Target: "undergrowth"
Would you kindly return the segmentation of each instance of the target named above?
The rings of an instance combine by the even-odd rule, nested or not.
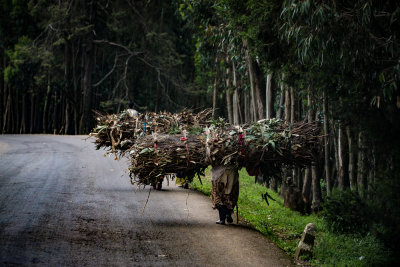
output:
[[[309,264],[320,266],[384,266],[388,264],[389,260],[389,254],[381,244],[373,235],[367,234],[362,236],[358,234],[354,235],[350,234],[344,234],[340,235],[331,232],[323,218],[314,214],[304,215],[284,207],[282,198],[276,193],[254,182],[254,177],[250,177],[244,169],[239,171],[240,177],[240,191],[238,204],[239,210],[239,216],[241,220],[268,237],[288,254],[294,256],[295,251],[304,229],[307,224],[311,222],[316,226],[317,232],[317,236],[315,241],[314,254]],[[211,196],[211,175],[209,170],[207,170],[201,184],[197,179],[191,183],[191,187],[207,195]],[[269,200],[269,205],[262,199],[262,195],[267,191],[276,201]]]

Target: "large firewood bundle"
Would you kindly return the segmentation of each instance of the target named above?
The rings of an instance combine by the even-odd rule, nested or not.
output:
[[[198,113],[192,113],[187,110],[175,114],[166,112],[157,113],[151,112],[144,113],[132,118],[126,111],[118,114],[112,114],[106,115],[96,112],[97,127],[93,131],[91,135],[96,138],[95,142],[97,149],[104,148],[109,149],[115,154],[121,155],[133,145],[136,139],[154,133],[159,133],[172,134],[181,133],[184,129],[190,133],[200,133],[204,127],[210,124],[212,111],[209,108]]]
[[[291,126],[274,119],[260,121],[250,125],[243,125],[239,127],[234,127],[224,123],[212,124],[204,129],[203,134],[193,135],[171,135],[155,133],[137,140],[130,150],[131,164],[130,170],[132,179],[139,184],[153,184],[166,174],[182,171],[188,171],[192,173],[201,173],[209,165],[216,166],[228,164],[235,164],[239,168],[246,167],[248,171],[254,174],[262,168],[266,172],[272,175],[280,172],[282,165],[289,165],[304,166],[318,160],[320,148],[320,128],[317,123],[297,123]]]

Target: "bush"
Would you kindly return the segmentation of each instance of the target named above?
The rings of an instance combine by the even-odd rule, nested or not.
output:
[[[356,192],[348,190],[344,191],[335,190],[326,200],[323,206],[323,210],[322,214],[324,217],[328,227],[332,231],[336,233],[355,233],[364,234],[368,232],[371,222],[370,216],[368,210],[368,205],[359,196]]]

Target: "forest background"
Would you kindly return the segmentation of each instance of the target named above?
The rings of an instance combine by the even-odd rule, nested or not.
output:
[[[249,0],[245,1],[223,0],[119,1],[61,0],[0,0],[0,128],[3,133],[31,133],[88,134],[95,125],[93,110],[111,113],[121,112],[131,101],[139,112],[164,110],[174,112],[187,108],[197,111],[209,107],[213,107],[213,115],[225,117],[231,124],[240,124],[275,117],[290,123],[297,121],[320,121],[324,132],[324,149],[321,153],[321,161],[306,168],[295,168],[290,170],[298,197],[307,208],[301,212],[320,211],[324,205],[324,215],[334,231],[375,235],[390,251],[399,251],[400,226],[400,122],[400,94],[398,89],[400,73],[400,5],[397,0],[375,1],[369,0],[341,1]],[[276,191],[286,184],[279,179],[264,177],[265,185]]]

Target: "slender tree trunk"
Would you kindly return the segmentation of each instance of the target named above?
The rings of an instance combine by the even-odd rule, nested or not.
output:
[[[367,192],[371,192],[372,188],[375,184],[376,170],[376,151],[375,144],[373,144],[371,148],[369,150],[368,163],[369,167],[367,179]]]
[[[13,106],[12,104],[14,111],[13,113],[15,116],[13,120],[14,125],[13,130],[14,133],[18,133],[19,132],[19,128],[21,124],[21,118],[19,112],[20,114],[19,101],[19,90],[15,90],[15,101]]]
[[[353,142],[353,135],[349,125],[348,127],[347,125],[346,130],[348,143],[349,159],[348,171],[349,177],[349,181],[351,190],[356,191],[357,191],[357,177],[355,173],[355,148]]]
[[[266,80],[266,119],[271,119],[272,117],[273,108],[272,89],[271,84],[272,76],[272,72],[268,74]]]
[[[313,199],[312,204],[312,208],[314,212],[321,210],[322,196],[322,194],[320,184],[320,180],[318,176],[318,169],[316,165],[312,165],[311,169],[312,179],[312,195]]]
[[[312,182],[311,171],[311,167],[309,166],[307,166],[304,173],[304,177],[302,189],[302,193],[303,201],[305,202],[308,212],[311,205],[311,195],[312,191],[311,190]]]
[[[92,102],[92,73],[95,62],[95,49],[93,41],[94,37],[93,31],[90,31],[87,36],[84,49],[83,48],[84,68],[82,83],[83,98],[82,115],[80,121],[79,130],[80,134],[88,133],[89,129],[90,125],[89,120],[91,116]],[[96,13],[96,1],[89,1],[89,23],[94,25]]]
[[[10,102],[11,104],[9,114],[9,123],[11,127],[9,132],[12,133],[16,133],[16,123],[17,119],[15,117],[15,113],[14,108],[16,105],[15,101],[15,97],[13,93],[13,88],[9,87]]]
[[[279,105],[276,117],[278,118],[276,119],[281,119],[283,118],[283,114],[284,96],[285,88],[283,80],[284,80],[285,75],[283,73],[282,76],[282,80],[280,84],[280,92]]]
[[[76,66],[78,54],[78,52],[74,50],[78,50],[80,49],[75,49],[76,46],[75,46],[74,42],[72,42],[71,47],[72,47],[71,51],[72,55],[72,60],[71,64],[72,68],[72,75],[73,95],[73,102],[71,108],[72,106],[73,112],[73,126],[74,134],[76,135],[78,134],[78,130],[79,124],[78,126],[79,119],[79,115],[80,100],[78,86],[77,70]]]
[[[217,98],[218,80],[218,72],[219,74],[218,67],[218,58],[216,58],[215,63],[215,74],[213,88],[213,106],[212,115],[214,119],[216,115],[217,102]]]
[[[365,161],[366,163],[366,156],[365,137],[365,133],[362,131],[360,131],[358,137],[358,161],[357,168],[358,166],[357,179],[358,189],[360,196],[364,197],[365,196],[366,184],[366,174],[367,176],[366,166]]]
[[[286,90],[285,93],[285,103],[284,108],[285,106],[284,112],[285,116],[284,117],[285,122],[289,123],[291,121],[290,114],[291,116],[290,107],[290,95],[289,90]]]
[[[58,102],[57,104],[58,97],[58,93],[56,89],[54,92],[53,114],[52,112],[52,128],[53,134],[56,134],[58,129],[58,122],[59,118],[58,113]]]
[[[338,175],[338,186],[343,192],[348,186],[348,154],[346,140],[346,136],[344,131],[344,127],[341,122],[339,122],[338,131],[338,161],[339,163],[338,168],[339,166]]]
[[[4,94],[6,99],[5,110],[3,118],[3,132],[5,132],[9,133],[9,127],[10,123],[9,119],[11,106],[11,97],[10,90],[6,84],[5,83],[4,90]]]
[[[255,121],[263,118],[265,114],[264,111],[264,106],[263,104],[261,95],[263,80],[264,75],[263,75],[259,66],[257,62],[253,60],[252,61],[254,74],[255,87],[255,91],[254,92],[255,94],[256,110],[257,113]]]
[[[290,105],[290,121],[292,125],[295,121],[295,103],[296,103],[294,91],[292,86],[290,89],[290,100],[291,98]]]
[[[70,131],[70,106],[71,84],[71,53],[71,45],[69,41],[66,41],[65,45],[64,54],[65,67],[64,70],[64,80],[65,88],[64,86],[65,102],[65,109],[64,114],[65,118],[64,129],[64,134],[68,134]]]
[[[19,133],[22,134],[27,132],[26,117],[26,94],[25,92],[22,96],[22,106],[21,125]]]
[[[338,179],[340,171],[339,156],[338,151],[339,153],[338,144],[339,146],[338,139],[338,134],[337,125],[332,122],[333,127],[332,127],[333,145],[333,149],[335,164],[335,169],[337,170],[336,175],[337,176],[333,176],[332,179],[334,182],[333,184],[337,186],[338,184]]]
[[[330,162],[329,157],[330,153],[329,146],[329,136],[328,134],[329,132],[328,117],[327,112],[328,114],[327,98],[325,92],[323,94],[323,106],[324,122],[323,127],[325,136],[324,137],[324,153],[325,169],[325,173],[327,188],[327,195],[330,196],[332,189],[331,179],[330,166]]]
[[[48,127],[48,114],[50,99],[51,94],[50,77],[48,77],[47,86],[47,90],[45,99],[45,103],[43,111],[43,121],[42,119],[43,127],[43,133],[47,133]]]
[[[31,135],[34,131],[35,127],[35,98],[34,89],[32,89],[30,100],[31,100],[30,111],[30,128],[29,132]]]
[[[233,100],[233,123],[234,125],[238,125],[240,124],[239,117],[239,111],[240,107],[239,94],[237,83],[236,68],[235,63],[232,59],[233,82],[232,84],[234,89]]]
[[[254,71],[252,61],[250,57],[247,45],[247,41],[243,40],[243,42],[245,49],[245,54],[246,62],[248,66],[248,71],[250,83],[251,107],[252,106],[251,112],[252,114],[253,120],[256,121],[257,119],[256,101],[255,82]]]
[[[232,124],[233,124],[232,104],[231,90],[231,71],[230,67],[228,67],[226,69],[226,91],[225,89],[226,96],[227,110],[229,123]],[[227,55],[226,60],[226,62],[228,66],[229,66],[229,58]]]
[[[251,115],[250,100],[249,92],[247,91],[245,91],[243,92],[244,96],[244,123],[247,123],[251,121]]]

